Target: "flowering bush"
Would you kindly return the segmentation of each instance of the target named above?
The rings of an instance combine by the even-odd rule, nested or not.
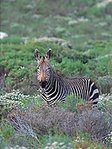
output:
[[[31,96],[30,95],[26,95],[22,93],[18,90],[13,90],[13,91],[9,93],[5,93],[5,94],[0,96],[0,106],[6,108],[10,109],[11,108],[14,106],[19,106],[23,107],[28,105],[28,104],[32,102],[37,104],[41,104],[39,102],[39,95],[35,95]]]

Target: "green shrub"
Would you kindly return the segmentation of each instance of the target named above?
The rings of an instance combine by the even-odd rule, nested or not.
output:
[[[90,14],[96,17],[100,17],[104,16],[105,12],[104,13],[104,8],[102,7],[98,8],[100,7],[94,6],[90,8],[89,8],[88,12],[89,10]]]
[[[0,39],[0,44],[8,44],[6,43],[11,44],[22,44],[24,42],[22,38],[18,36],[13,36],[5,38],[1,40]]]
[[[9,139],[14,133],[14,129],[10,122],[9,121],[4,119],[4,121],[3,119],[0,125],[1,127],[0,131],[1,129],[1,134],[2,134],[4,138]]]
[[[77,97],[74,95],[68,95],[70,96],[66,97],[65,101],[61,103],[61,101],[58,105],[60,106],[67,110],[69,110],[73,112],[78,112],[79,109],[78,108],[79,105],[84,105],[85,101],[79,97],[77,95]]]
[[[89,48],[87,52],[82,53],[87,49],[83,49],[82,51],[78,51],[78,49],[73,49],[65,48],[58,44],[50,41],[41,41],[39,42],[33,39],[29,39],[24,43],[19,44],[20,40],[20,39],[17,40],[15,45],[14,41],[7,38],[6,42],[4,38],[2,41],[1,48],[1,52],[0,63],[5,66],[7,71],[8,71],[8,76],[6,82],[8,86],[10,83],[10,88],[15,86],[15,87],[19,85],[24,80],[30,80],[32,76],[32,75],[36,70],[36,62],[34,58],[34,51],[36,48],[40,50],[40,54],[41,52],[43,56],[50,47],[53,51],[53,55],[50,61],[51,61],[51,65],[53,65],[55,70],[59,70],[66,75],[77,75],[88,76],[93,78],[96,79],[96,76],[103,76],[112,73],[111,63],[111,56],[109,56],[110,53],[111,55],[111,42],[105,42],[101,41],[87,43],[92,48]],[[107,54],[108,51],[108,55]]]

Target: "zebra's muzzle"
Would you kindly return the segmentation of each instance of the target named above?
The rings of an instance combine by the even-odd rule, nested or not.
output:
[[[47,81],[40,81],[39,83],[42,88],[46,88],[45,87],[47,83]]]

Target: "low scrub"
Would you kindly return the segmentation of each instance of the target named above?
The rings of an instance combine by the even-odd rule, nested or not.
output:
[[[111,108],[112,104],[111,95],[106,96],[106,95],[101,96],[97,106],[92,106],[86,103],[79,98],[72,96],[68,96],[64,103],[58,103],[57,105],[50,107],[46,105],[43,105],[43,102],[41,102],[40,97],[35,95],[31,96],[32,95],[25,95],[18,91],[14,91],[11,93],[7,93],[4,95],[0,96],[1,100],[2,109],[1,113],[0,132],[1,148],[8,146],[11,147],[25,147],[28,149],[32,148],[36,149],[37,147],[40,149],[49,149],[53,147],[64,148],[70,149],[81,148],[88,148],[92,149],[94,147],[101,149],[109,148],[111,145],[111,136],[112,122],[111,118],[112,112]]]

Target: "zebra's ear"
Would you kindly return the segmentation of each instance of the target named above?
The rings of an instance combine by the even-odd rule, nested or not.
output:
[[[38,49],[35,49],[34,56],[37,61],[39,61],[41,57],[39,52]]]
[[[51,58],[52,54],[52,49],[49,49],[46,55],[46,58],[49,60]]]

